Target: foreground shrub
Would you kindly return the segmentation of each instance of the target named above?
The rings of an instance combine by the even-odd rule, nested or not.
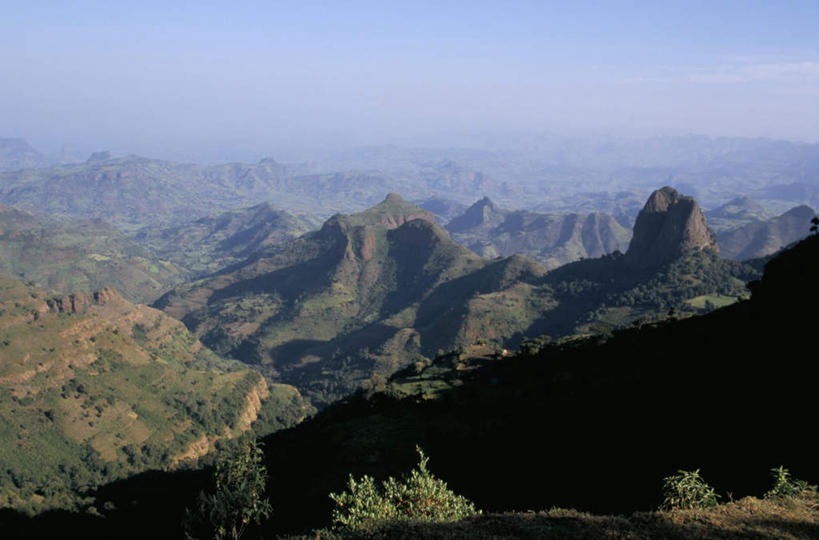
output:
[[[269,501],[263,497],[267,476],[266,469],[262,463],[263,453],[261,448],[254,439],[246,439],[234,452],[221,456],[217,462],[214,474],[215,491],[211,493],[200,492],[196,506],[193,510],[187,509],[184,524],[186,538],[212,538],[216,540],[227,538],[238,540],[251,522],[259,523],[270,515],[271,509]]]
[[[337,494],[331,492],[330,497],[336,504],[333,514],[333,521],[337,525],[353,529],[365,529],[384,521],[405,519],[428,522],[444,522],[455,521],[480,513],[471,502],[449,490],[445,482],[434,477],[427,469],[428,459],[418,447],[419,463],[403,480],[397,480],[391,477],[382,483],[380,489],[376,484],[374,479],[366,475],[359,480],[349,476],[347,491]]]
[[[718,497],[713,489],[699,476],[699,469],[692,471],[679,470],[678,474],[664,478],[664,499],[660,509],[665,510],[680,509],[709,508],[718,505]]]
[[[807,480],[791,479],[790,472],[781,465],[780,467],[771,469],[771,473],[774,484],[772,488],[764,496],[765,499],[781,499],[801,495],[806,492],[811,491],[816,491],[818,487],[808,484]]]

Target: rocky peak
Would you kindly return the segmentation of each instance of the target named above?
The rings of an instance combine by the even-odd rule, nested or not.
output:
[[[493,227],[502,223],[506,213],[501,209],[487,196],[475,203],[462,215],[453,219],[446,228],[452,232],[460,232],[477,227]]]
[[[631,264],[642,267],[657,265],[674,259],[686,252],[706,249],[719,253],[715,236],[708,226],[699,205],[693,197],[682,195],[673,188],[667,186],[653,192],[636,219],[633,236],[626,257]]]

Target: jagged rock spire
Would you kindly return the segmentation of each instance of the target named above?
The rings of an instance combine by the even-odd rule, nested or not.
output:
[[[693,197],[682,195],[673,188],[667,186],[653,192],[636,219],[633,236],[626,257],[632,265],[643,267],[655,265],[670,261],[688,251],[707,250],[719,252],[715,236],[708,226],[699,205]]]

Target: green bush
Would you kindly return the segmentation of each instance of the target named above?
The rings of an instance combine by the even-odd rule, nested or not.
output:
[[[336,504],[333,514],[333,520],[336,525],[352,529],[366,529],[385,521],[403,519],[430,522],[451,522],[480,513],[471,502],[449,490],[445,482],[434,477],[427,469],[427,458],[419,447],[419,465],[400,481],[391,477],[382,483],[380,489],[376,484],[374,479],[366,475],[359,480],[349,476],[347,491],[337,494],[331,492],[330,497]]]
[[[664,499],[660,508],[664,510],[702,508],[716,507],[718,503],[718,497],[714,491],[699,475],[699,469],[692,471],[679,470],[678,474],[664,478]]]
[[[234,452],[221,456],[217,462],[214,474],[215,491],[211,493],[200,492],[195,510],[186,510],[184,525],[187,538],[212,538],[216,540],[227,538],[238,540],[251,522],[259,523],[270,515],[271,509],[269,501],[263,497],[267,474],[266,469],[262,463],[263,453],[261,448],[254,439],[246,439]]]
[[[790,472],[782,466],[778,466],[780,467],[771,469],[771,473],[774,484],[772,488],[764,496],[765,499],[781,499],[800,495],[807,491],[816,491],[818,487],[808,484],[805,480],[793,479],[790,476]]]

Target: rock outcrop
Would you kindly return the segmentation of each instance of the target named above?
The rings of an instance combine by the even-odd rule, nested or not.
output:
[[[626,255],[628,264],[638,267],[647,267],[659,265],[672,260],[687,252],[701,250],[709,250],[719,253],[715,235],[708,226],[703,213],[693,197],[682,195],[673,188],[667,186],[653,192],[636,219],[633,236]]]

